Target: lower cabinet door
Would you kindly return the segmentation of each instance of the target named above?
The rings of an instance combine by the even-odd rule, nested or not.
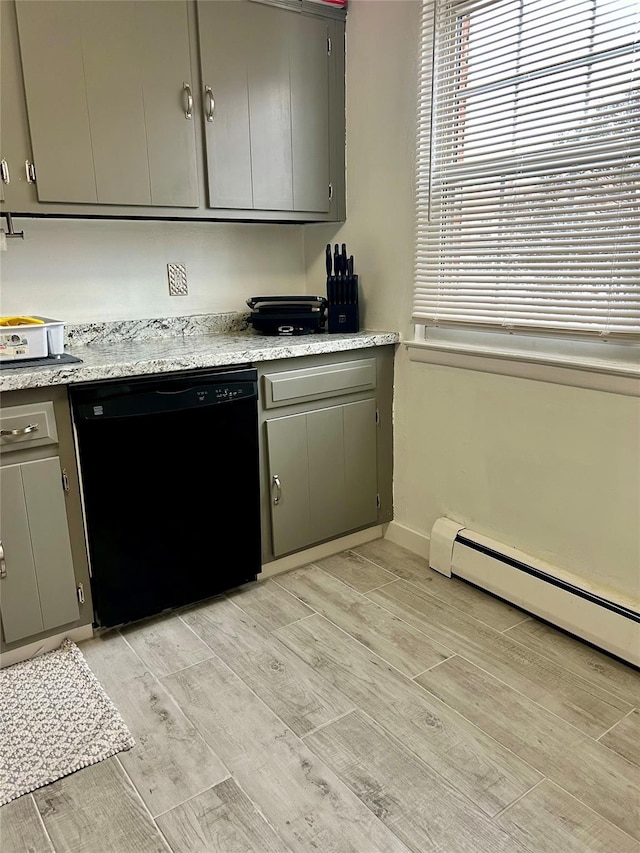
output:
[[[266,424],[271,495],[272,549],[275,557],[377,522],[376,403],[374,398],[366,400],[268,420]]]
[[[4,638],[9,643],[75,621],[79,616],[72,557],[59,459],[55,457],[15,465],[3,466],[0,475],[0,537],[2,541],[4,577],[0,578],[0,608]]]

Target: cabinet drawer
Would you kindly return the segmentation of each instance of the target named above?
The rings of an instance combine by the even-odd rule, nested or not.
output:
[[[264,407],[268,409],[300,402],[337,396],[350,393],[374,389],[376,385],[376,359],[361,359],[356,361],[300,369],[264,375]]]
[[[52,401],[31,404],[3,408],[0,413],[0,449],[3,454],[17,448],[32,447],[58,443],[58,438]]]

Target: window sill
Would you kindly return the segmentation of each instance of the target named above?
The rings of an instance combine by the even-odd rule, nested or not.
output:
[[[485,372],[554,383],[631,396],[640,396],[640,366],[630,361],[609,361],[581,356],[557,355],[524,350],[437,341],[414,340],[404,342],[411,361]]]

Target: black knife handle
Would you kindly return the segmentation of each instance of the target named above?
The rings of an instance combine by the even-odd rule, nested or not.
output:
[[[332,260],[331,245],[327,243],[326,250],[326,272],[329,277],[332,273]]]

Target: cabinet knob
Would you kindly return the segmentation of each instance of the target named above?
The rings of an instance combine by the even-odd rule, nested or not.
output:
[[[10,177],[8,164],[6,160],[2,159],[0,162],[0,180],[5,184],[10,184]]]
[[[5,557],[3,545],[2,541],[0,541],[0,579],[3,579],[7,577],[7,573]]]
[[[276,490],[273,500],[274,505],[279,504],[281,497],[281,481],[276,473],[272,478],[272,483]]]

